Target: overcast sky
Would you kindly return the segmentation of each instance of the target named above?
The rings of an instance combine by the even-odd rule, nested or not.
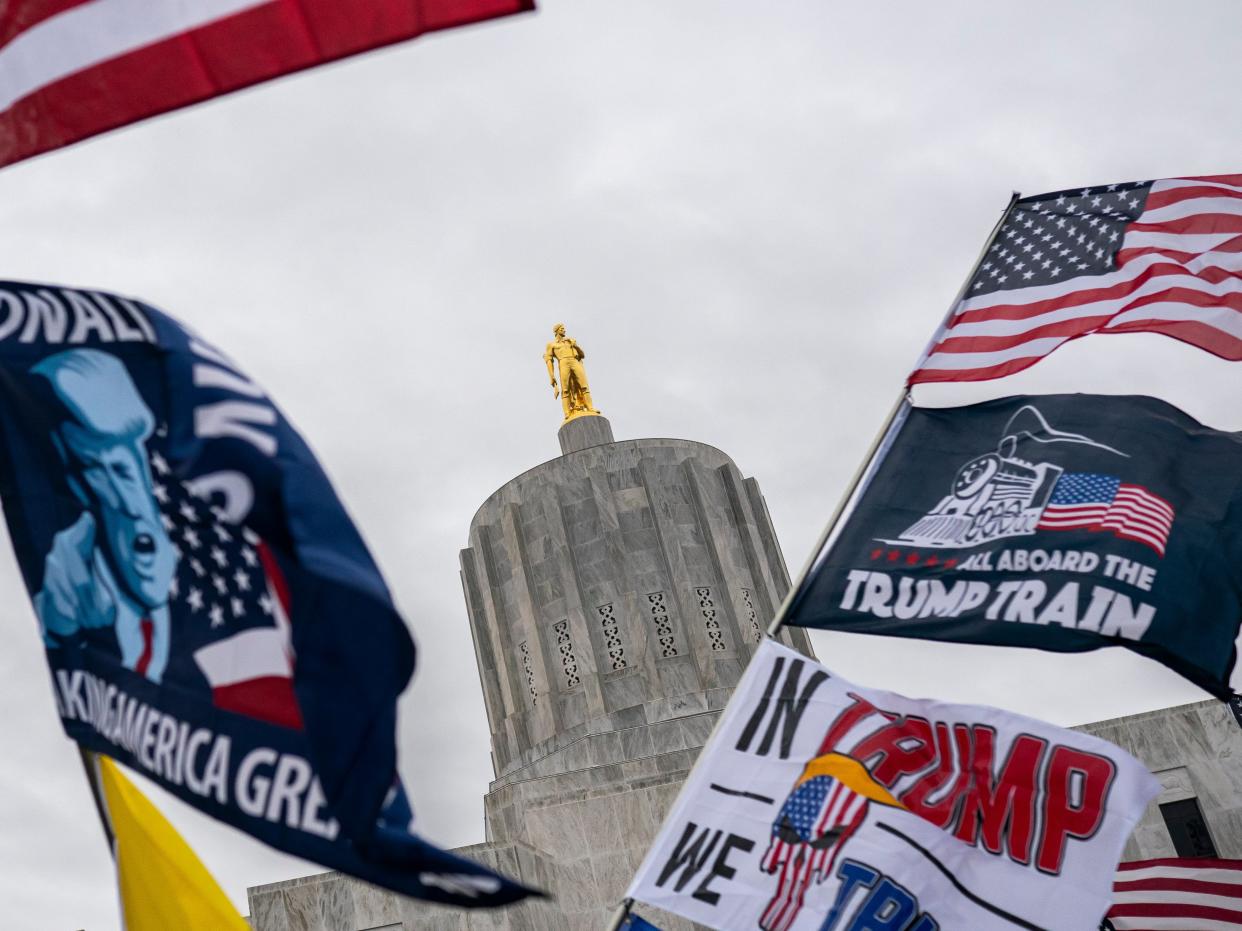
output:
[[[558,319],[586,347],[593,395],[619,437],[685,437],[721,447],[763,487],[791,570],[802,563],[923,344],[949,304],[1013,188],[1028,194],[1090,184],[1242,170],[1238,8],[1234,2],[853,3],[686,0],[543,0],[540,13],[442,34],[269,84],[0,171],[0,277],[103,288],[139,296],[190,323],[235,356],[269,391],[315,448],[370,544],[420,645],[420,667],[401,707],[402,770],[427,836],[450,847],[483,840],[482,799],[491,775],[488,736],[456,563],[474,511],[498,485],[556,453],[560,415],[539,356]],[[77,758],[56,717],[32,613],[7,546],[0,553],[0,709],[0,898],[6,929],[118,929],[112,869]],[[916,695],[991,703],[1070,725],[1207,697],[1154,663],[1113,650],[1077,656],[816,633],[820,660],[857,682]],[[919,403],[954,403],[1025,392],[1153,393],[1217,428],[1242,429],[1242,369],[1160,336],[1114,335],[1072,343],[1024,374],[995,383],[919,392]],[[244,912],[246,887],[319,870],[278,854],[150,789]]]

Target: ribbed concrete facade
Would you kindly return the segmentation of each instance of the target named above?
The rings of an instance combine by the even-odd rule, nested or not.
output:
[[[588,736],[654,723],[641,708],[734,686],[789,583],[757,483],[743,477],[728,457],[710,446],[682,440],[633,440],[580,450],[544,464],[514,479],[489,498],[472,521],[469,548],[461,552],[462,577],[492,737],[497,785],[574,767],[565,749]]]
[[[1225,703],[1209,700],[1089,724],[1074,728],[1118,745],[1139,759],[1159,780],[1163,789],[1144,814],[1126,846],[1123,860],[1171,857],[1179,856],[1159,806],[1195,799],[1219,857],[1242,858],[1242,728]]]
[[[355,929],[576,931],[604,927],[791,582],[759,488],[720,449],[676,438],[615,441],[604,417],[582,416],[564,425],[559,438],[564,455],[523,473],[490,496],[474,516],[459,565],[491,734],[495,779],[485,799],[486,842],[460,851],[552,893],[553,899],[491,912],[463,912],[402,900],[333,873],[250,890],[256,931],[351,931]],[[782,632],[782,641],[808,654],[811,648],[803,630]],[[657,916],[666,931],[686,931],[692,925],[671,916]]]

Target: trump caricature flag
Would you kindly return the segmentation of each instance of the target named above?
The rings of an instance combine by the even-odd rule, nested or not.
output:
[[[843,931],[884,928],[889,931],[1095,929],[1110,904],[1113,876],[1122,847],[1159,783],[1131,756],[1102,740],[992,708],[917,700],[854,685],[782,645],[767,639],[756,653],[626,895],[724,931]]]
[[[114,294],[0,281],[0,495],[13,545],[39,623],[59,713],[71,739],[136,769],[186,802],[282,850],[414,896],[461,904],[501,904],[527,894],[523,888],[477,865],[449,855],[410,833],[412,818],[396,773],[395,702],[414,671],[414,645],[362,540],[308,447],[266,395],[227,356],[150,306]]]
[[[286,74],[433,31],[532,9],[535,0],[368,0],[363,4],[332,0],[179,0],[175,2],[143,2],[139,0],[15,0],[0,6],[0,166],[85,139],[92,135]]]
[[[1224,700],[1238,687],[1236,641],[1242,616],[1242,436],[1209,429],[1167,403],[1148,397],[1054,395],[1004,398],[958,409],[913,409],[835,543],[821,553],[785,618],[790,625],[1072,652],[1119,645],[1152,657]]]

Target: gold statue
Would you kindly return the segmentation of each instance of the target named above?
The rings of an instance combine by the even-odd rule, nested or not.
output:
[[[579,416],[601,414],[593,406],[588,382],[582,361],[585,357],[585,353],[575,340],[566,336],[564,324],[558,323],[553,327],[554,339],[546,345],[544,359],[555,396],[559,396],[562,402],[565,423]]]

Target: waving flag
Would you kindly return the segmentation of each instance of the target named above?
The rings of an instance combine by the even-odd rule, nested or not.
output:
[[[426,33],[534,8],[534,0],[373,0],[361,5],[329,0],[182,0],[174,3],[143,0],[15,0],[0,9],[0,165],[8,164],[165,111],[195,103],[289,73]]]
[[[1127,931],[1242,931],[1242,861],[1200,858],[1163,858],[1122,863],[1118,868],[1114,888],[1114,903],[1108,912],[1106,928]]]
[[[1135,758],[1101,740],[997,709],[920,700],[856,685],[770,639],[760,645],[625,895],[721,931],[810,931],[890,928],[905,931],[1095,928],[1106,913],[1120,851],[1159,785]]]
[[[1019,199],[946,326],[936,336],[928,356],[909,377],[909,383],[984,380],[1005,376],[1029,367],[1068,340],[1095,333],[1155,332],[1171,336],[1234,362],[1242,358],[1242,174],[1107,185]]]
[[[125,931],[167,931],[174,928],[222,931],[250,931],[250,924],[240,916],[219,885],[172,825],[108,757],[96,756],[91,764],[97,767],[107,824],[112,834]]]
[[[958,408],[912,408],[838,536],[819,554],[784,616],[787,624],[864,633],[1075,652],[1120,645],[1159,661],[1225,701],[1242,686],[1236,646],[1242,621],[1242,434],[1213,430],[1156,398],[1071,395],[1009,397]]]
[[[1119,537],[1145,543],[1163,557],[1176,512],[1169,503],[1141,486],[1126,483],[1115,477],[1091,473],[1068,473],[1060,476],[1037,526],[1039,530],[1081,529],[1110,531]]]
[[[458,904],[498,905],[523,897],[528,890],[478,865],[439,850],[411,832],[412,816],[396,771],[395,702],[414,671],[414,646],[372,558],[310,450],[265,393],[224,354],[152,307],[114,294],[0,281],[0,498],[18,561],[38,619],[63,727],[82,746],[130,765],[188,803],[280,849],[410,895]]]

